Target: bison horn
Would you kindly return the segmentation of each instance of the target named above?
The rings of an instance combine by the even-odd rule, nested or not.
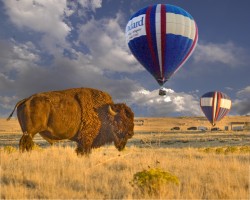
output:
[[[110,105],[109,104],[109,109],[108,107],[109,113],[113,116],[114,116],[118,113],[113,110],[112,109]]]

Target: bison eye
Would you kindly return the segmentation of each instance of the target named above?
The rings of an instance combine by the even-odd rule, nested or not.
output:
[[[128,118],[132,118],[133,116],[133,115],[130,110],[126,109],[125,110],[125,114]]]

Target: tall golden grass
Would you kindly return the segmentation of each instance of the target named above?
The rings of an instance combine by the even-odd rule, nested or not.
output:
[[[95,150],[89,157],[78,157],[72,147],[59,147],[61,146],[42,149],[37,149],[29,153],[19,153],[16,149],[1,148],[0,154],[1,158],[1,187],[0,194],[1,199],[53,198],[54,199],[137,199],[145,198],[168,199],[249,199],[249,169],[249,151],[241,151],[241,147],[234,151],[227,152],[225,148],[222,148],[217,152],[215,148],[208,149],[194,148],[141,148],[133,146],[127,147],[124,151],[119,152],[113,147],[109,146],[105,146]],[[152,168],[160,168],[178,177],[180,184],[169,184],[164,187],[159,194],[152,196],[146,193],[140,193],[136,187],[132,187],[130,183],[133,179],[133,175],[139,171],[151,169]]]

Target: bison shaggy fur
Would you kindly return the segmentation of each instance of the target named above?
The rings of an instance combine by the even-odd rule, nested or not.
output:
[[[114,104],[111,97],[108,93],[99,90],[88,88],[75,88],[66,90],[38,93],[31,96],[18,102],[7,120],[9,120],[17,107],[17,115],[23,134],[19,143],[19,147],[21,151],[30,151],[34,144],[32,140],[34,136],[38,133],[47,141],[51,144],[57,141],[68,139],[77,143],[76,154],[89,154],[92,148],[97,148],[105,144],[114,142],[115,146],[118,150],[124,149],[128,139],[133,136],[134,122],[133,124],[134,116],[132,111],[127,105],[122,103],[118,104]]]

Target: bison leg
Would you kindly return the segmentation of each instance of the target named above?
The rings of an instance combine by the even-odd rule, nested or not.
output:
[[[78,145],[75,151],[76,151],[77,155],[81,156],[84,155],[88,155],[86,156],[90,155],[91,151],[91,146],[82,145],[81,143],[78,143]]]
[[[83,137],[79,140],[76,141],[78,145],[76,149],[77,156],[78,155],[89,155],[91,152],[91,148],[93,141],[90,137],[85,137],[87,136]]]
[[[26,132],[25,131],[19,142],[19,148],[21,152],[24,152],[25,150],[27,151],[31,151],[34,145],[34,143],[32,139],[32,136]]]

